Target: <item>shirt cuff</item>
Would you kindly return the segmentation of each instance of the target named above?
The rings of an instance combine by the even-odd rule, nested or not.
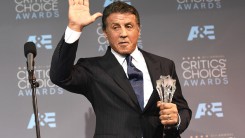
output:
[[[179,123],[175,126],[178,130],[181,122],[181,118],[179,114],[178,115],[178,119],[179,117],[178,122]]]
[[[65,37],[64,38],[66,43],[70,44],[73,43],[78,40],[81,35],[82,32],[78,32],[71,29],[67,26],[65,33]]]

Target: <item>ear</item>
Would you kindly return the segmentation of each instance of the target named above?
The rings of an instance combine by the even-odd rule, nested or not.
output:
[[[137,28],[139,29],[139,34],[138,34],[140,37],[141,33],[141,27]]]
[[[107,38],[107,34],[106,30],[103,30],[103,33],[106,38]]]

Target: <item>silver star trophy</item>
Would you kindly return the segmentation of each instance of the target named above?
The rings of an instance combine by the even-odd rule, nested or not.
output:
[[[163,76],[161,75],[159,80],[156,81],[157,86],[156,87],[157,90],[161,101],[163,102],[170,103],[172,102],[172,99],[176,89],[176,80],[172,79],[173,78],[169,75],[167,76]]]

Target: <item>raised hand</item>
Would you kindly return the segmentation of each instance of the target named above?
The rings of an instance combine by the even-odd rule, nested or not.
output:
[[[89,4],[89,0],[69,0],[69,4],[68,21],[68,27],[75,31],[80,32],[83,28],[84,27],[94,22],[98,17],[102,16],[102,14],[98,12],[92,15],[90,13]]]

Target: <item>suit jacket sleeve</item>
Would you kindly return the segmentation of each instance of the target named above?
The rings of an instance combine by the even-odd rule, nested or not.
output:
[[[176,87],[177,89],[175,94],[173,98],[173,103],[176,103],[177,105],[178,111],[181,119],[181,123],[179,127],[179,131],[180,133],[184,132],[184,131],[188,126],[190,122],[192,114],[192,113],[189,107],[188,108],[188,104],[183,95],[182,92],[179,80],[176,72],[175,65],[176,64],[172,63],[172,75],[171,75],[175,80],[176,78]]]
[[[69,91],[76,93],[81,93],[85,91],[86,89],[86,83],[88,83],[88,77],[83,68],[75,67],[74,62],[76,57],[76,53],[78,45],[78,40],[71,44],[66,43],[64,40],[64,35],[58,44],[54,52],[51,63],[50,74],[50,78],[53,83]],[[80,79],[83,78],[83,80]]]

